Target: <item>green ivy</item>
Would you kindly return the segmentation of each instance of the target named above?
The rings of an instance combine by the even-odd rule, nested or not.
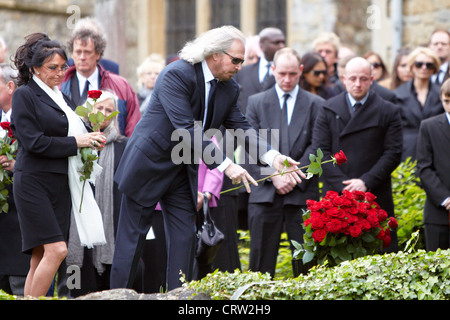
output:
[[[406,161],[401,163],[392,174],[392,182],[393,196],[395,211],[395,216],[398,222],[397,235],[400,249],[403,249],[407,242],[411,237],[413,232],[420,231],[418,242],[415,247],[418,249],[425,249],[423,230],[423,213],[426,196],[424,189],[420,186],[420,180],[416,175],[416,161],[412,161],[409,157]]]
[[[215,300],[239,299],[244,300],[334,300],[338,299],[353,300],[450,300],[450,250],[439,250],[435,252],[426,252],[422,250],[413,253],[402,252],[379,255],[366,256],[350,261],[345,261],[333,268],[322,266],[312,268],[307,275],[301,275],[294,279],[271,281],[269,274],[242,272],[237,270],[233,273],[215,271],[199,281],[194,281],[183,285],[200,292],[208,294]]]

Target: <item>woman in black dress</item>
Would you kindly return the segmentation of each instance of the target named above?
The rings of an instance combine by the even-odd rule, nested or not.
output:
[[[69,187],[68,169],[69,157],[77,156],[81,147],[100,147],[104,144],[105,138],[101,133],[95,132],[89,133],[85,132],[75,136],[67,136],[77,120],[72,102],[59,91],[58,86],[62,81],[67,65],[67,56],[60,44],[50,39],[44,33],[35,33],[26,37],[25,42],[16,52],[14,62],[18,72],[19,87],[14,94],[12,104],[11,128],[19,144],[15,167],[13,188],[22,236],[22,250],[31,255],[30,268],[27,277],[24,294],[37,297],[46,294],[60,264],[66,256],[71,207],[71,191]]]

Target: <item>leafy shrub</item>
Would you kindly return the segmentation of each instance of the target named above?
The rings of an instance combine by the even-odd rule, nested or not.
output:
[[[393,197],[395,209],[395,216],[398,222],[398,227],[397,232],[399,244],[399,249],[403,249],[407,241],[411,238],[411,234],[419,230],[420,234],[416,248],[419,249],[425,249],[423,230],[423,212],[426,196],[424,189],[420,185],[420,179],[415,175],[416,171],[416,161],[412,161],[409,157],[406,161],[401,163],[392,174],[392,181]]]
[[[381,255],[374,255],[362,257],[351,261],[346,261],[335,267],[320,266],[312,268],[307,275],[301,275],[294,279],[271,281],[269,274],[236,271],[232,273],[213,272],[201,280],[183,284],[186,286],[197,291],[211,295],[211,299],[218,300],[238,299],[247,300],[332,300],[340,299],[353,300],[450,300],[450,250],[439,250],[435,252],[427,252],[420,250],[413,253],[400,252]]]

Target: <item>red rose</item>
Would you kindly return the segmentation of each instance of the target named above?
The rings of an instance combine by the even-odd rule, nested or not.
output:
[[[349,227],[350,235],[355,238],[356,238],[360,236],[362,232],[362,230],[360,226],[356,225]]]
[[[368,202],[372,202],[375,201],[376,197],[375,195],[369,192],[366,192],[365,195],[365,197]]]
[[[327,230],[332,233],[336,234],[340,232],[341,231],[343,226],[342,225],[341,221],[340,221],[337,219],[331,219],[331,221],[327,223]]]
[[[7,131],[8,131],[8,137],[12,138],[13,136],[12,130],[11,130],[10,126],[10,122],[1,122],[0,125],[1,128]]]
[[[341,165],[347,162],[347,159],[343,151],[341,150],[333,156],[335,157],[334,158],[337,164],[340,165]]]
[[[389,227],[393,229],[396,229],[398,227],[398,223],[396,219],[394,217],[390,217],[388,224]]]
[[[97,100],[102,95],[102,91],[98,90],[92,90],[88,91],[88,97],[94,100]]]
[[[327,231],[323,229],[321,229],[314,231],[312,234],[312,238],[313,238],[315,242],[320,242],[324,240],[327,234]]]

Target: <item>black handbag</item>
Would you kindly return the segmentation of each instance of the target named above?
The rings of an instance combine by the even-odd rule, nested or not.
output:
[[[219,249],[221,244],[224,239],[224,235],[215,225],[210,213],[208,197],[205,194],[203,202],[203,223],[197,234],[198,240],[196,254],[196,258],[198,265],[207,265],[212,263]]]

